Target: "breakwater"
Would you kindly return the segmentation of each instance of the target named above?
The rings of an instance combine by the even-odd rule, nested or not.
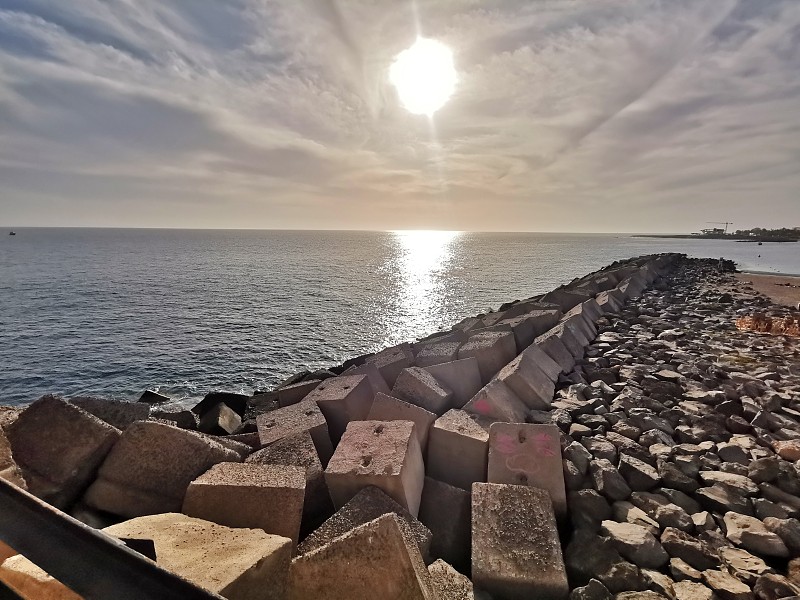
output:
[[[735,329],[735,320],[755,311],[781,319],[788,311],[735,286],[730,264],[659,254],[620,262],[544,295],[505,304],[496,311],[463,320],[451,329],[323,370],[296,374],[276,389],[251,396],[213,392],[190,411],[160,409],[164,397],[148,392],[139,403],[45,397],[23,411],[6,409],[0,447],[3,474],[50,503],[117,537],[154,539],[157,562],[228,598],[611,598],[653,600],[703,597],[776,599],[798,594],[800,514],[800,372],[795,339]],[[69,594],[19,556],[0,566],[0,578],[19,589]]]

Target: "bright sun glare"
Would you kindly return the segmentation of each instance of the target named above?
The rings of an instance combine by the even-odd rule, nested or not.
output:
[[[457,79],[452,52],[447,46],[435,40],[419,37],[412,46],[398,54],[389,71],[389,79],[398,91],[401,101],[408,111],[415,114],[424,114],[430,116],[445,104],[453,93]]]

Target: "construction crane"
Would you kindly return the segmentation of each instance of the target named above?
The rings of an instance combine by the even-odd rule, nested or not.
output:
[[[728,226],[733,224],[733,222],[708,222],[706,223],[717,224],[721,224],[725,225],[724,233],[727,234],[727,230]]]

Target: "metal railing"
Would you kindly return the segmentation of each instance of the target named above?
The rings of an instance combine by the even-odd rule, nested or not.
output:
[[[5,480],[0,479],[0,539],[62,583],[88,600],[224,600],[221,596],[206,590],[164,569],[126,546],[122,542],[75,519]]]

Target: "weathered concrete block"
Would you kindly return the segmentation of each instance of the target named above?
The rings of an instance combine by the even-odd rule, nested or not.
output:
[[[467,491],[426,476],[423,490],[419,515],[419,519],[430,531],[433,535],[430,551],[432,557],[441,558],[458,568],[461,572],[468,573],[470,568],[471,524],[471,494]]]
[[[488,429],[490,420],[454,408],[437,419],[429,433],[427,461],[427,474],[435,479],[469,491],[473,482],[482,482],[486,481],[488,454]]]
[[[477,359],[471,357],[446,363],[424,367],[442,386],[453,392],[451,403],[451,408],[462,408],[478,391],[483,386]]]
[[[495,379],[486,384],[463,408],[464,411],[497,420],[511,422],[524,422],[528,410],[526,406],[506,384],[502,381]]]
[[[303,468],[305,472],[305,495],[303,505],[303,524],[308,523],[311,528],[316,527],[319,522],[333,512],[333,507],[325,481],[323,468],[311,435],[308,431],[303,431],[277,441],[267,447],[253,453],[245,459],[245,463],[267,465],[290,465]]]
[[[414,365],[414,356],[410,346],[408,343],[385,349],[378,353],[367,359],[367,361],[375,364],[387,385],[392,388],[403,369],[410,367]]]
[[[170,402],[173,400],[168,396],[152,390],[145,390],[138,400],[138,402],[141,402],[153,405],[154,404],[158,404]]]
[[[187,487],[192,480],[218,462],[240,460],[239,454],[198,433],[155,422],[141,421],[133,424],[123,433],[100,467],[97,478],[86,491],[84,502],[91,507],[122,516],[131,517],[157,513],[176,512],[180,510]]]
[[[258,416],[256,421],[259,437],[262,445],[267,446],[277,441],[304,431],[308,431],[314,441],[318,455],[323,467],[327,465],[333,453],[333,446],[329,435],[328,424],[315,401],[304,400],[297,404],[278,409]]]
[[[277,390],[278,400],[279,407],[291,406],[290,405],[296,404],[302,400],[322,382],[318,379],[306,381],[302,381],[282,387]]]
[[[315,401],[327,421],[331,440],[335,446],[341,438],[349,422],[362,420],[366,418],[373,400],[374,392],[366,375],[357,375],[353,376],[343,376],[327,379],[306,396],[305,402]]]
[[[412,421],[415,425],[414,430],[423,454],[427,446],[428,434],[430,428],[437,418],[436,414],[418,406],[385,394],[380,393],[375,395],[370,411],[367,416],[367,420],[374,421],[392,421],[399,420]]]
[[[455,342],[441,342],[422,345],[416,353],[415,362],[417,366],[422,367],[453,361],[458,359],[458,352],[463,342],[457,341]]]
[[[0,478],[1,478],[23,489],[27,489],[27,485],[23,477],[22,472],[13,457],[10,444],[2,427],[0,427]],[[0,557],[0,563],[3,561]]]
[[[557,362],[552,359],[540,346],[534,343],[521,352],[525,355],[553,382],[557,381],[562,369]]]
[[[558,337],[551,331],[538,337],[533,344],[528,350],[533,347],[538,347],[554,361],[560,368],[561,372],[567,373],[571,371],[575,364],[575,358]]]
[[[287,600],[307,600],[313,598],[323,598],[327,600],[351,600],[359,598],[401,598],[405,600],[437,600],[430,581],[430,577],[417,547],[403,536],[399,518],[393,514],[386,514],[375,520],[357,527],[320,548],[297,557],[292,561]]]
[[[502,332],[488,332],[472,335],[462,346],[459,350],[459,359],[473,357],[477,359],[482,381],[484,385],[498,372],[516,356],[516,342],[513,334],[509,331]]]
[[[515,338],[518,353],[522,352],[527,347],[534,342],[535,338],[548,330],[557,324],[561,315],[561,310],[534,310],[512,318],[505,319],[499,322],[500,325],[506,324],[510,326]]]
[[[496,380],[501,381],[531,410],[549,410],[552,401],[555,387],[553,381],[539,368],[532,357],[532,353],[523,353],[518,356],[507,365],[495,376]]]
[[[249,463],[222,463],[217,464],[189,484],[181,509],[184,514],[230,527],[261,529],[269,533],[289,538],[295,546],[298,542],[305,492],[305,470],[301,467],[286,465],[269,465]]]
[[[185,429],[196,430],[198,422],[196,414],[188,410],[177,407],[152,407],[149,418],[163,421],[167,421],[176,426]]]
[[[155,543],[156,563],[206,589],[219,594],[230,600],[284,600],[291,556],[291,540],[256,529],[234,529],[181,514],[171,513],[136,518],[104,529],[106,533],[119,538],[151,540]]]
[[[120,436],[120,432],[105,422],[60,398],[48,395],[41,398],[28,407],[5,429],[14,459],[21,470],[30,492],[57,507],[64,508],[76,500],[94,478],[97,469]]]
[[[564,317],[561,322],[562,326],[570,331],[573,336],[584,349],[594,340],[595,336],[593,331],[580,315],[573,315],[568,317]]]
[[[367,376],[375,394],[379,393],[390,394],[390,388],[381,374],[376,364],[371,362],[365,362],[359,366],[354,365],[345,370],[341,375],[343,376],[362,375]]]
[[[564,600],[570,595],[556,523],[550,498],[546,491],[524,486],[486,483],[474,483],[472,490],[472,579],[476,586],[489,592],[495,600],[512,600],[532,598],[547,600]]]
[[[595,299],[599,308],[603,313],[604,315],[609,314],[615,314],[620,311],[624,303],[619,300],[616,295],[612,293],[612,290],[600,292]]]
[[[525,485],[547,491],[552,501],[555,514],[560,518],[566,517],[567,507],[560,441],[561,431],[554,425],[493,423],[489,429],[489,448],[487,481],[491,483]]]
[[[200,419],[198,425],[198,430],[205,433],[217,435],[225,435],[234,433],[241,426],[242,422],[241,417],[224,403],[219,403],[204,414]]]
[[[325,472],[326,481],[335,507],[340,508],[360,490],[370,485],[379,487],[414,516],[418,514],[425,469],[419,444],[414,431],[414,423],[410,421],[356,421],[350,423]]]
[[[449,409],[452,403],[453,392],[441,384],[427,371],[419,367],[411,367],[403,370],[397,379],[390,395],[409,402],[437,415],[441,415]]]
[[[247,408],[249,396],[242,394],[227,392],[215,391],[209,393],[197,404],[191,410],[201,418],[207,412],[214,408],[218,403],[224,403],[235,412],[239,415],[243,416]]]
[[[431,577],[432,586],[440,599],[455,600],[474,600],[473,585],[470,579],[457,571],[450,565],[440,559],[429,565],[428,570]]]
[[[563,288],[559,288],[546,294],[542,297],[542,301],[558,305],[562,312],[566,313],[577,305],[591,297],[574,290],[570,290]]]
[[[122,430],[126,429],[132,423],[139,420],[146,420],[150,414],[150,407],[145,403],[121,401],[90,397],[72,397],[69,402],[116,428]]]
[[[422,523],[379,488],[373,486],[369,486],[361,490],[318,528],[302,541],[297,550],[297,554],[303,554],[314,551],[358,526],[365,524],[386,514],[392,513],[398,516],[404,538],[417,546],[424,560],[429,556],[432,537],[432,532]]]

